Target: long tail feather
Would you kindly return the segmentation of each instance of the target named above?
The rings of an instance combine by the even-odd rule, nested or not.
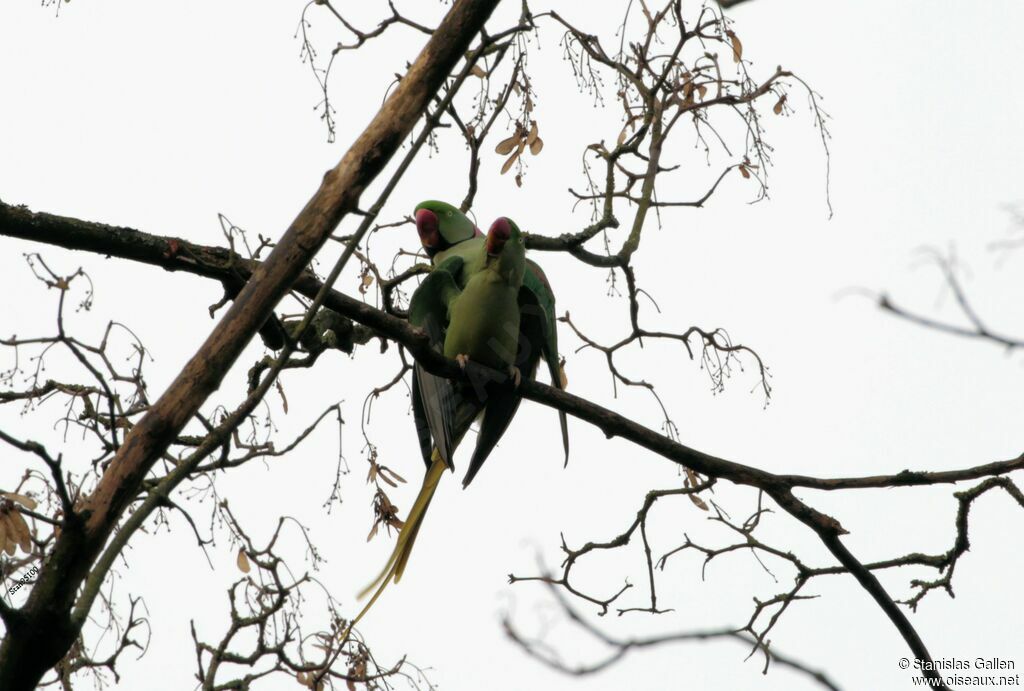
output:
[[[446,465],[436,448],[432,455],[432,463],[425,476],[419,493],[407,517],[404,525],[399,535],[392,553],[384,568],[377,578],[360,592],[358,596],[360,600],[374,589],[385,584],[395,572],[395,568],[402,557],[411,551],[420,524],[432,498]]]
[[[394,565],[392,581],[397,584],[400,581],[412,552],[412,546],[416,539],[419,531],[422,525],[422,513],[421,517],[409,535],[405,548]],[[428,498],[426,507],[425,505],[423,510],[424,514],[429,503],[430,499]]]
[[[569,440],[566,415],[563,411],[559,411],[559,418],[563,445],[565,457],[564,463],[564,467],[567,467],[569,456]]]
[[[431,458],[431,465],[423,479],[423,484],[404,525],[398,534],[398,538],[384,568],[371,584],[362,590],[358,597],[360,601],[376,588],[372,598],[348,624],[341,636],[342,642],[346,639],[360,619],[366,615],[392,579],[397,582],[409,561],[409,557],[413,552],[414,545],[428,507],[446,466],[435,448]]]
[[[350,622],[339,638],[339,642],[343,644],[347,639],[354,628],[369,610],[383,592],[389,581],[385,580],[358,614]]]
[[[347,626],[339,640],[344,641],[358,622],[362,619],[392,580],[398,581],[405,569],[423,519],[435,492],[437,485],[447,466],[436,449],[432,452],[432,463],[425,476],[419,493],[400,533],[394,549],[384,568],[377,578],[359,593],[358,598],[363,599],[368,594],[376,589],[371,598],[353,620]]]

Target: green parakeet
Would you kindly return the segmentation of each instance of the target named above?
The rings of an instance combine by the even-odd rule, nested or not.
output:
[[[392,554],[378,578],[363,591],[362,596],[377,590],[353,623],[362,617],[391,580],[399,581],[405,569],[424,516],[446,467],[454,469],[451,455],[475,419],[481,418],[480,431],[464,484],[468,484],[505,431],[519,399],[512,389],[519,384],[520,297],[526,260],[524,239],[515,223],[499,217],[483,240],[485,249],[469,260],[464,286],[456,283],[466,261],[455,255],[431,272],[411,297],[409,322],[427,331],[432,346],[467,370],[469,382],[457,382],[430,374],[417,363],[413,375],[413,404],[421,446],[428,468],[420,491],[408,515]],[[477,365],[509,373],[497,381]]]
[[[446,265],[458,286],[465,286],[476,260],[485,250],[485,238],[479,235],[471,221],[455,207],[440,201],[426,201],[416,207],[416,224],[421,241],[435,268],[434,272]],[[531,260],[527,260],[520,300],[523,336],[520,340],[520,348],[527,348],[535,356],[531,362],[518,364],[523,376],[533,379],[539,356],[545,360],[552,385],[564,389],[558,349],[555,298],[549,282],[541,267]],[[569,445],[566,414],[558,411],[566,463],[569,455]],[[462,265],[448,262],[454,257],[462,258]]]

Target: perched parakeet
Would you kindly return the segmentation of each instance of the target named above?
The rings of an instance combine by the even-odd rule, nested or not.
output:
[[[418,205],[416,219],[417,229],[425,250],[431,258],[436,271],[446,265],[459,287],[465,285],[477,257],[485,252],[485,238],[468,232],[473,223],[456,208],[443,202],[429,201]],[[532,362],[517,363],[524,377],[533,379],[539,356],[545,360],[552,385],[557,388],[564,388],[558,349],[555,298],[548,279],[539,265],[527,258],[520,300],[523,336],[520,340],[520,349],[526,349],[533,355]],[[559,418],[566,462],[569,454],[569,445],[566,414],[559,410]],[[448,264],[454,256],[463,259],[461,264]]]
[[[464,286],[459,286],[454,277],[462,274],[463,259],[454,255],[427,276],[413,295],[409,311],[409,322],[427,331],[432,346],[468,370],[469,381],[456,382],[430,373],[416,363],[413,375],[413,403],[422,450],[428,467],[420,492],[408,514],[392,554],[380,575],[361,595],[377,590],[353,623],[361,618],[391,580],[399,581],[405,569],[424,516],[446,467],[454,469],[451,455],[475,419],[481,417],[480,430],[464,485],[472,479],[507,427],[515,408],[511,403],[519,399],[512,389],[521,381],[516,365],[520,336],[520,295],[526,263],[524,238],[515,223],[499,217],[484,238],[484,251],[472,258]],[[486,376],[489,370],[475,369],[478,364],[508,374],[499,380]]]

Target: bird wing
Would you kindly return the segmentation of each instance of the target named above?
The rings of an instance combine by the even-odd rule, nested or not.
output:
[[[446,466],[452,467],[452,455],[457,442],[454,421],[458,399],[453,382],[447,378],[431,374],[417,362],[413,371],[413,408],[419,441],[425,462],[429,468],[434,444]],[[431,272],[415,291],[410,302],[409,313],[409,323],[426,330],[432,349],[443,351],[445,332],[448,327],[449,304],[460,292],[454,277],[461,270],[462,258],[453,257]]]
[[[542,354],[548,368],[552,386],[559,389],[564,389],[558,349],[555,304],[555,297],[548,280],[541,267],[527,258],[527,267],[524,277],[523,288],[533,294],[536,305],[543,313],[543,323],[544,335],[542,343]],[[559,419],[566,464],[569,456],[569,442],[566,413],[559,411]]]

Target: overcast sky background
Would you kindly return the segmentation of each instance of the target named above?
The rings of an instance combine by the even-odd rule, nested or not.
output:
[[[730,11],[755,75],[766,77],[778,64],[795,71],[823,95],[832,133],[831,221],[825,201],[825,158],[803,96],[792,93],[793,116],[767,120],[775,153],[769,201],[751,205],[755,188],[733,174],[706,207],[666,214],[660,229],[650,220],[636,262],[641,284],[659,301],[661,315],[644,305],[643,320],[658,328],[725,327],[736,341],[755,347],[771,369],[774,394],[766,408],[750,367],[712,396],[706,374],[677,347],[655,344],[622,359],[630,374],[656,381],[686,445],[772,471],[834,476],[962,467],[1019,455],[1022,359],[993,346],[929,332],[886,316],[849,289],[889,290],[899,302],[936,316],[959,317],[934,268],[920,263],[919,248],[955,249],[982,315],[997,329],[1021,333],[1018,254],[999,265],[988,246],[1012,228],[1004,206],[1020,199],[1024,96],[1014,82],[1024,59],[1020,2],[837,2],[756,0]],[[303,3],[184,2],[170,4],[71,2],[59,14],[32,1],[0,5],[0,199],[44,211],[222,245],[218,211],[252,233],[278,237],[376,109],[392,76],[417,54],[424,36],[401,29],[337,63],[332,81],[339,140],[329,145],[313,107],[320,97],[294,34]],[[527,403],[470,491],[445,478],[404,581],[384,596],[360,628],[382,664],[406,654],[442,689],[820,689],[778,666],[762,677],[760,660],[731,642],[668,646],[633,654],[599,677],[568,679],[531,661],[505,639],[498,621],[510,609],[528,634],[545,630],[569,661],[598,659],[601,648],[575,635],[538,584],[507,585],[506,574],[535,574],[537,557],[556,565],[560,532],[571,545],[613,537],[629,525],[647,490],[679,484],[674,465],[572,420],[572,462],[562,471],[555,412]],[[267,397],[282,439],[290,438],[327,404],[345,401],[343,506],[325,514],[337,453],[337,432],[326,426],[293,455],[225,475],[217,485],[258,544],[267,540],[279,515],[292,515],[308,525],[328,564],[317,575],[353,614],[355,594],[386,560],[389,541],[364,542],[372,521],[359,421],[363,398],[396,371],[398,356],[369,347],[350,358],[331,352],[311,371],[286,374],[287,416],[276,393]],[[155,399],[212,327],[206,308],[220,297],[219,285],[204,279],[3,238],[0,242],[0,336],[52,333],[55,295],[33,280],[21,254],[39,250],[59,272],[85,267],[96,289],[96,307],[68,319],[83,336],[98,339],[108,318],[127,323],[152,352],[146,378]],[[172,530],[136,537],[119,572],[118,595],[144,594],[154,631],[144,659],[122,659],[123,689],[182,689],[195,683],[190,618],[205,640],[219,640],[227,621],[226,587],[240,576],[223,531],[208,564],[180,516]],[[566,187],[581,187],[580,154],[587,142],[618,135],[619,110],[596,110],[576,88],[550,25],[529,57],[544,148],[519,190],[489,153],[475,209],[480,226],[508,214],[527,230],[555,234],[586,226],[588,210],[573,208]],[[1002,657],[1022,666],[1020,512],[1005,495],[991,494],[973,507],[970,552],[957,567],[955,601],[936,591],[912,618],[934,657]],[[898,689],[911,683],[896,664],[909,650],[867,595],[845,577],[810,584],[818,599],[795,603],[771,635],[774,646],[828,672],[843,689]],[[697,556],[679,556],[660,577],[660,598],[676,612],[653,619],[640,613],[596,620],[617,636],[744,623],[755,595],[763,600],[789,588],[788,569],[776,569],[777,584],[747,555],[716,559],[703,582]],[[799,495],[850,529],[846,543],[863,561],[950,548],[956,503],[947,488]],[[541,254],[560,303],[588,333],[610,341],[626,328],[626,301],[606,295],[604,273]],[[384,461],[411,481],[391,495],[403,510],[412,503],[421,468],[404,388],[377,400],[368,430]],[[396,221],[423,198],[462,199],[466,153],[454,136],[444,135],[440,153],[416,162],[381,219]],[[659,410],[643,392],[614,392],[601,360],[563,328],[560,334],[571,390],[657,428]],[[626,577],[637,584],[621,604],[645,605],[643,554],[633,546],[624,557],[579,564],[580,583],[599,593],[613,592]],[[683,500],[652,513],[654,550],[660,554],[682,542],[682,533],[711,536],[703,514]],[[663,197],[696,198],[731,158],[716,151],[711,169],[688,142],[674,153],[687,172]],[[766,523],[764,537],[820,566],[833,563],[804,526],[778,513]],[[606,37],[622,14],[622,3],[561,3],[565,16]],[[27,415],[0,409],[2,429],[52,440],[56,408]],[[262,353],[253,343],[207,408],[240,401],[245,371]],[[408,225],[373,240],[384,264],[392,249],[418,245]],[[313,30],[324,51],[344,36],[326,12],[313,10]],[[753,493],[721,487],[717,498],[739,519],[753,508]],[[29,459],[5,450],[0,489],[16,483]],[[895,598],[909,595],[909,579],[934,574],[907,570],[881,579]],[[81,465],[84,452],[73,438],[54,447]],[[339,7],[369,26],[376,6],[352,8]],[[359,280],[351,269],[338,286],[354,294]],[[263,688],[295,688],[281,676]]]

